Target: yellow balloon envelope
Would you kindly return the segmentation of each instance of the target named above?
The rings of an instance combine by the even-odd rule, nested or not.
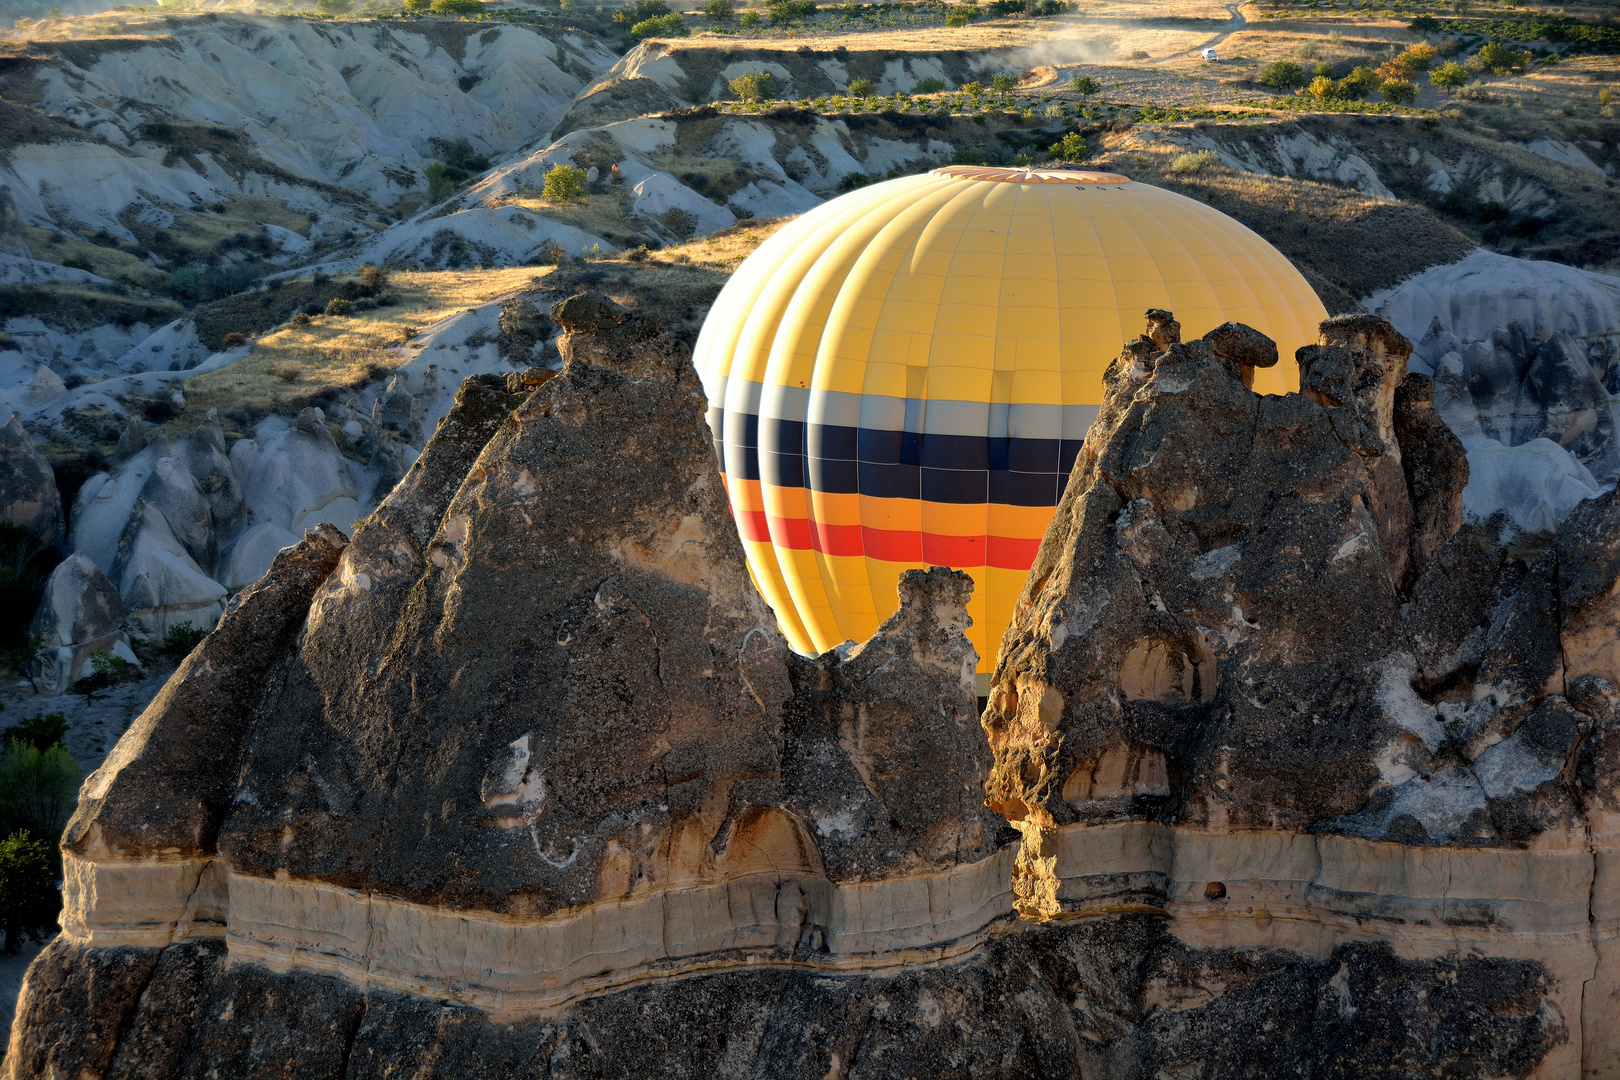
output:
[[[1276,339],[1283,362],[1257,374],[1256,391],[1281,393],[1298,387],[1293,350],[1312,341],[1326,312],[1309,284],[1281,253],[1236,220],[1184,196],[1108,173],[953,166],[870,186],[828,202],[784,226],[745,261],[721,292],[699,336],[695,360],[709,400],[709,419],[732,507],[756,582],[795,648],[808,655],[869,636],[898,606],[897,577],[905,569],[941,564],[967,571],[975,580],[970,636],[986,674],[1078,451],[1102,400],[1101,376],[1124,342],[1141,334],[1147,308],[1171,309],[1190,340],[1231,319]]]

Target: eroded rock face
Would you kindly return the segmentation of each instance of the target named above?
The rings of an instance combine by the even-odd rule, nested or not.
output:
[[[900,609],[868,640],[811,659],[791,655],[750,582],[702,419],[704,404],[686,349],[656,321],[587,295],[556,305],[565,371],[545,382],[475,376],[391,496],[353,535],[314,531],[241,598],[89,782],[68,833],[65,931],[33,965],[5,1063],[10,1075],[1028,1077],[1426,1074],[1567,1077],[1607,1067],[1620,970],[1610,853],[1620,820],[1620,612],[1613,611],[1620,517],[1614,498],[1581,507],[1552,547],[1503,546],[1501,528],[1457,524],[1466,467],[1418,382],[1401,380],[1404,340],[1373,319],[1331,320],[1305,358],[1307,394],[1260,398],[1246,387],[1276,348],[1240,324],[1185,343],[1172,313],[1150,312],[1148,336],[1127,345],[1008,633],[982,725],[977,723],[965,575],[939,568],[903,575]]]
[[[17,414],[13,413],[0,430],[0,519],[27,530],[30,534],[50,545],[61,546],[65,536],[65,524],[62,505],[52,468],[23,426]]]
[[[1615,783],[1589,740],[1611,724],[1620,670],[1612,589],[1620,570],[1614,494],[1583,504],[1545,551],[1505,549],[1508,521],[1462,527],[1461,495],[1469,474],[1460,441],[1433,415],[1430,380],[1404,376],[1410,345],[1382,320],[1354,315],[1324,322],[1319,343],[1300,350],[1302,394],[1259,398],[1212,342],[1154,342],[1163,314],[1149,312],[1149,338],[1130,346],[1109,371],[1102,417],[1090,434],[1004,642],[984,723],[997,759],[986,791],[1025,837],[1014,880],[1019,911],[1032,918],[1098,914],[1128,906],[1159,910],[1203,964],[1247,963],[1257,949],[1284,949],[1319,962],[1350,941],[1383,938],[1403,957],[1434,957],[1463,941],[1480,956],[1535,960],[1519,975],[1557,1021],[1555,1039],[1522,1059],[1522,1070],[1561,1077],[1613,1058],[1614,987],[1592,970],[1611,970],[1609,881],[1601,862],[1614,841],[1597,800]],[[1409,997],[1418,975],[1394,975],[1385,992]],[[1230,1013],[1245,1037],[1265,1041],[1252,1020]],[[1454,1061],[1453,1050],[1434,1047],[1426,1062]],[[1563,933],[1577,945],[1532,945]],[[1428,927],[1445,927],[1441,949]]]

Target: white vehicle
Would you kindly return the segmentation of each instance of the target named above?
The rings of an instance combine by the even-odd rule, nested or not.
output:
[[[1213,63],[1218,63],[1219,59],[1216,48],[1206,48],[1201,51],[1201,55],[1205,61]]]

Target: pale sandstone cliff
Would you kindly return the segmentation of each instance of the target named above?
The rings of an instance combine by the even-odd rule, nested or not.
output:
[[[790,654],[751,584],[713,463],[688,353],[657,324],[587,295],[559,305],[566,371],[538,389],[475,377],[401,485],[352,538],[315,531],[242,596],[87,785],[68,835],[65,932],[31,968],[5,1064],[9,1076],[1172,1076],[1305,1075],[1598,1076],[1614,1066],[1616,892],[1609,866],[1620,772],[1614,592],[1620,512],[1612,496],[1583,506],[1544,550],[1503,549],[1497,531],[1458,529],[1462,449],[1427,409],[1433,389],[1402,374],[1410,345],[1377,319],[1336,319],[1303,355],[1305,394],[1262,398],[1245,389],[1253,366],[1276,362],[1275,346],[1239,325],[1184,345],[1169,313],[1150,312],[1149,337],[1127,346],[1005,642],[982,732],[976,722],[963,575],[937,569],[902,579],[902,608],[867,643],[808,661]]]

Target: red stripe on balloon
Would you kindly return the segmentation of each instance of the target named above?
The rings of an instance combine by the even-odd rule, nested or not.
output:
[[[993,536],[964,536],[852,526],[834,526],[799,518],[768,517],[763,511],[748,511],[739,518],[739,531],[744,541],[770,543],[794,550],[812,550],[835,557],[868,557],[882,561],[957,566],[987,566],[1015,570],[1027,570],[1033,562],[1041,540]]]

